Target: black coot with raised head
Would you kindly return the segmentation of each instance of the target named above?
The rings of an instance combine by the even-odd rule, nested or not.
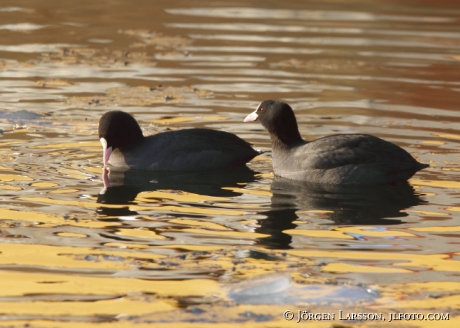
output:
[[[245,118],[244,122],[259,120],[268,131],[272,142],[272,161],[274,173],[279,176],[295,180],[300,180],[317,183],[342,184],[385,184],[405,181],[411,177],[418,171],[429,166],[418,162],[405,150],[394,144],[371,135],[361,134],[340,134],[328,136],[309,142],[302,139],[299,132],[296,119],[292,108],[286,103],[270,100],[266,100],[259,105],[256,110]]]

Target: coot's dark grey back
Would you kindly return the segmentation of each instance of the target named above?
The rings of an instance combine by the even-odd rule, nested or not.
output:
[[[374,184],[389,183],[407,180],[419,170],[429,165],[418,163],[408,152],[396,145],[374,136],[362,134],[338,134],[303,143],[291,148],[273,148],[273,168],[277,175],[293,179],[323,183],[344,184]]]
[[[161,170],[180,170],[193,171],[221,169],[243,165],[259,154],[245,141],[233,134],[221,131],[206,129],[183,129],[185,130],[171,131],[162,133],[144,138],[143,142],[134,147],[126,147],[115,150],[112,154],[110,160],[110,164],[116,167],[124,169],[133,168],[138,169]]]

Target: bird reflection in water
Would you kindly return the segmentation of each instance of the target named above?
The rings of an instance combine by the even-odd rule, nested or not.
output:
[[[275,177],[271,185],[271,203],[269,211],[257,212],[265,218],[258,219],[258,232],[269,236],[256,239],[256,243],[265,247],[277,249],[289,249],[292,241],[291,235],[284,233],[285,230],[294,229],[298,226],[293,222],[298,219],[297,210],[324,210],[324,216],[335,225],[394,225],[404,223],[401,219],[408,215],[404,209],[424,203],[424,202],[409,183],[405,182],[391,185],[375,185],[371,186],[318,184]],[[98,197],[98,203],[105,204],[132,204],[140,192],[159,190],[174,190],[215,197],[236,197],[242,194],[229,189],[234,186],[240,188],[242,183],[246,184],[256,181],[255,172],[245,166],[237,168],[219,171],[187,173],[181,172],[160,172],[136,170],[122,172],[112,171],[109,175],[106,169],[103,175],[104,187]],[[99,214],[112,217],[138,215],[136,211],[131,211],[128,207],[116,208],[101,206],[98,210]],[[179,213],[181,217],[187,216],[187,213]]]
[[[145,191],[166,190],[177,190],[202,195],[218,197],[234,197],[242,194],[226,189],[222,187],[241,187],[241,183],[246,184],[256,180],[254,171],[245,166],[241,166],[236,168],[221,170],[201,172],[161,171],[133,170],[123,171],[111,171],[110,175],[106,169],[103,174],[104,187],[98,196],[98,203],[113,204],[129,204],[134,201],[138,193]]]
[[[265,220],[260,220],[260,226],[256,232],[270,235],[270,237],[260,239],[259,243],[271,248],[282,249],[290,248],[292,237],[282,231],[296,228],[294,221],[298,219],[295,211],[302,210],[324,210],[326,218],[336,225],[394,225],[403,223],[402,218],[408,215],[404,210],[410,207],[425,203],[414,190],[412,186],[406,182],[390,185],[370,185],[366,186],[352,185],[333,185],[309,183],[304,181],[297,181],[279,177],[275,177],[271,186],[271,210],[259,213],[266,216]]]

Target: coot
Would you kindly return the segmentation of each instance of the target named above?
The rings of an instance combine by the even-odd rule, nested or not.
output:
[[[117,169],[172,170],[191,171],[214,170],[228,168],[243,165],[259,154],[250,144],[233,134],[221,131],[206,129],[188,129],[166,132],[144,137],[140,127],[136,120],[128,113],[120,111],[111,111],[104,114],[99,120],[99,136],[103,149],[103,160],[104,166],[110,165]]]
[[[245,118],[244,122],[259,120],[268,131],[272,142],[272,162],[274,173],[279,176],[295,180],[300,180],[318,183],[341,184],[382,184],[393,183],[407,180],[420,170],[429,166],[418,162],[406,151],[398,146],[374,136],[363,134],[339,134],[325,137],[309,142],[302,139],[299,132],[294,112],[288,104],[271,100],[266,100],[259,105],[256,110]]]

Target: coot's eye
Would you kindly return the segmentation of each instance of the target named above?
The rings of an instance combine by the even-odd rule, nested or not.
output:
[[[260,108],[260,112],[264,112],[266,110],[264,108]]]

